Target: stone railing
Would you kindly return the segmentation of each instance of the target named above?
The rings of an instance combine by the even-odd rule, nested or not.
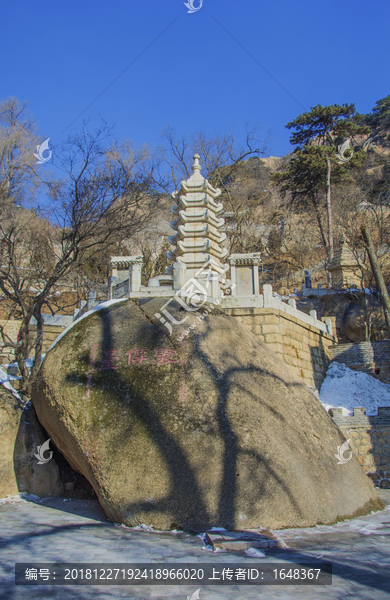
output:
[[[294,298],[290,298],[288,302],[286,303],[276,298],[273,294],[271,285],[263,285],[263,294],[242,297],[236,296],[227,296],[222,299],[221,304],[221,308],[271,308],[282,311],[292,316],[310,326],[314,327],[327,334],[333,335],[331,319],[327,319],[323,322],[317,319],[316,311],[310,311],[309,315],[301,311],[296,308],[296,302]]]
[[[130,285],[129,284],[129,280],[126,280],[114,286],[112,286],[111,290],[111,298],[113,299],[117,299],[125,297],[128,297]]]

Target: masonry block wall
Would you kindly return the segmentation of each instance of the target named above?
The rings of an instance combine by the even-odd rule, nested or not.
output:
[[[61,334],[65,327],[50,325],[44,325],[43,338],[43,353],[46,353],[48,349],[57,337]],[[10,337],[12,341],[16,341],[18,334],[21,322],[17,320],[10,320],[8,321],[0,321],[0,325],[2,325],[6,334]],[[12,362],[16,359],[13,348],[6,348],[2,349],[0,346],[0,364]],[[35,335],[36,326],[30,325],[31,338],[33,339]]]
[[[12,341],[16,341],[18,333],[20,326],[20,321],[12,320],[7,321],[5,320],[0,320],[0,324],[4,329],[4,333],[9,336]],[[0,364],[8,363],[9,362],[13,362],[14,358],[14,352],[12,348],[2,348],[0,345]]]
[[[275,308],[225,308],[225,312],[236,318],[251,330],[260,339],[268,345],[283,359],[286,364],[290,365],[301,379],[308,385],[320,389],[330,361],[330,353],[329,348],[337,342],[335,337],[301,321],[295,317]]]
[[[49,348],[55,340],[65,329],[65,327],[49,325],[44,325],[43,330],[43,345],[42,352],[45,353],[47,352]],[[34,326],[30,326],[31,336],[34,340],[36,327]]]
[[[352,344],[342,344],[330,347],[331,360],[345,364],[350,368],[357,371],[362,371],[376,378],[385,383],[390,383],[390,340],[375,342],[363,342]]]
[[[350,440],[350,446],[366,474],[373,480],[374,485],[381,488],[390,488],[390,407],[378,407],[378,416],[366,416],[366,408],[354,408],[354,416],[342,416],[342,409],[337,408],[331,409],[331,413],[335,422],[341,430],[345,437]]]

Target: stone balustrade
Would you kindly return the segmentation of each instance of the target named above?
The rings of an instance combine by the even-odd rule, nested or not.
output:
[[[331,319],[325,319],[324,322],[317,319],[316,311],[310,311],[309,315],[301,311],[296,308],[296,302],[294,298],[290,298],[287,303],[280,300],[272,294],[272,285],[263,285],[263,294],[242,297],[234,296],[226,296],[221,299],[221,308],[272,308],[286,313],[294,317],[300,321],[330,335],[333,335]]]

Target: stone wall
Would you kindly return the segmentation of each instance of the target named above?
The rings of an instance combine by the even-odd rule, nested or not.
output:
[[[337,408],[331,409],[331,413],[335,422],[346,438],[350,440],[350,446],[357,458],[363,469],[372,480],[375,485],[381,488],[390,488],[390,407],[378,407],[378,416],[366,416],[366,408],[354,408],[354,416],[342,416],[342,408]]]
[[[45,353],[54,341],[66,327],[61,326],[44,324],[43,345],[43,352]],[[12,341],[16,342],[21,322],[17,320],[12,320],[6,321],[0,320],[0,325],[4,326],[5,333],[10,337]],[[14,352],[12,348],[6,348],[2,349],[0,345],[0,364],[12,362],[15,360],[14,356]],[[31,338],[33,339],[35,335],[36,326],[30,324]]]
[[[290,365],[301,379],[308,385],[319,389],[325,376],[330,360],[329,348],[336,343],[336,337],[304,322],[296,317],[276,308],[224,308],[226,313],[236,318],[250,329],[260,339],[268,345],[283,359],[286,364]]]
[[[49,348],[58,336],[64,331],[65,327],[48,325],[45,324],[43,328],[43,353],[46,353]],[[36,326],[30,326],[31,335],[34,339],[35,334]]]
[[[390,383],[390,340],[375,342],[362,342],[353,344],[349,343],[330,347],[331,360],[338,362],[343,363],[353,370],[365,372],[385,383]]]

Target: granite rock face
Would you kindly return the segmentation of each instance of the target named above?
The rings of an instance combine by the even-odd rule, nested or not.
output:
[[[346,308],[342,316],[340,327],[341,334],[347,338],[351,342],[361,342],[366,341],[364,297],[360,297],[359,302],[350,302]],[[381,341],[388,338],[388,332],[387,330],[382,306],[379,300],[368,297],[367,302],[367,311],[371,321],[371,332],[370,341]]]
[[[73,468],[83,474],[92,484],[107,515],[113,521],[133,525],[144,523],[160,529],[181,528],[200,531],[217,525],[229,530],[261,527],[274,528],[304,526],[326,523],[383,508],[375,490],[354,456],[348,463],[338,465],[334,454],[345,439],[314,395],[277,356],[242,325],[216,308],[209,313],[187,312],[174,301],[169,306],[169,311],[180,325],[172,325],[172,335],[155,315],[161,312],[165,299],[117,302],[77,322],[47,354],[42,365],[38,384],[33,394],[33,403],[40,421]],[[189,334],[180,342],[184,329]]]
[[[60,496],[64,493],[64,488],[60,478],[58,466],[53,458],[41,465],[35,455],[38,453],[38,447],[43,445],[49,439],[38,420],[33,406],[30,403],[22,412],[20,420],[18,433],[15,441],[14,460],[14,466],[19,492],[26,492],[41,497],[53,497]],[[43,459],[50,458],[49,450],[43,453]]]
[[[10,391],[1,386],[0,387],[0,498],[23,492],[34,494],[40,497],[58,496],[62,494],[64,490],[60,479],[58,467],[54,459],[44,464],[39,465],[36,456],[37,448],[48,439],[36,416],[33,406],[29,404],[23,409]],[[49,457],[45,453],[44,458]]]
[[[17,399],[6,389],[0,384],[0,438],[1,442],[0,447],[0,498],[19,493],[14,468],[14,460],[13,460],[15,440],[18,432],[20,418],[22,413],[22,409],[18,404]]]

